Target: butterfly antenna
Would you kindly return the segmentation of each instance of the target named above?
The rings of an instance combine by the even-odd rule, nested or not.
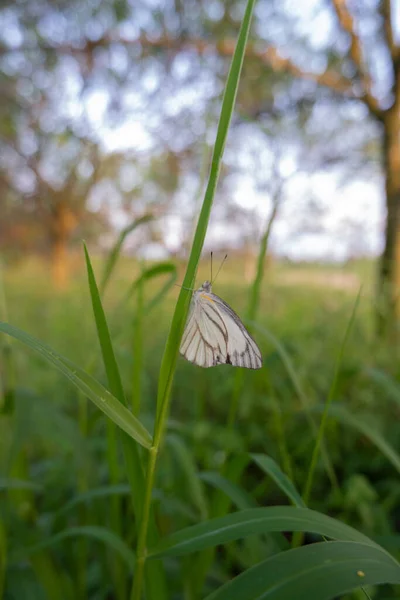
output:
[[[213,253],[211,250],[211,275],[210,280],[212,283],[213,279],[212,269],[213,263]]]
[[[228,256],[227,253],[221,263],[219,268],[214,279],[214,281],[212,278],[211,283],[215,283],[214,282],[218,276],[219,272],[221,271],[222,267]]]

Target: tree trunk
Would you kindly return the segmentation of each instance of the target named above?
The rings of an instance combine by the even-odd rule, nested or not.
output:
[[[61,290],[65,289],[68,284],[69,277],[67,241],[64,237],[60,236],[52,240],[51,253],[52,276],[54,285],[56,289]]]
[[[67,204],[63,202],[58,202],[54,207],[51,217],[50,226],[51,252],[52,275],[54,284],[57,290],[61,290],[67,287],[69,279],[68,248],[68,243],[72,232],[76,225],[77,219],[73,212],[69,208]]]
[[[398,86],[397,97],[392,108],[385,112],[383,122],[384,126],[383,149],[385,176],[386,207],[387,211],[385,235],[385,247],[381,258],[380,269],[380,281],[378,299],[378,330],[381,335],[392,337],[396,334],[397,322],[400,316],[400,86]]]

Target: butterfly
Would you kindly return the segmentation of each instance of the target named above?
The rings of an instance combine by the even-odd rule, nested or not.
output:
[[[180,353],[189,361],[201,367],[207,368],[221,364],[226,364],[253,369],[258,369],[262,367],[262,358],[260,350],[238,316],[229,305],[216,295],[212,293],[212,287],[210,281],[205,281],[199,289],[194,291],[188,317],[180,347]]]

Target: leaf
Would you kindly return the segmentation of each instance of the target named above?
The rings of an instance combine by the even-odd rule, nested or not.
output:
[[[122,249],[125,238],[139,226],[148,223],[154,219],[153,215],[146,215],[134,221],[122,230],[114,246],[111,250],[106,261],[104,268],[102,280],[100,286],[101,293],[103,294],[113,271]]]
[[[149,433],[139,420],[128,410],[99,382],[71,361],[58,353],[48,346],[32,336],[7,323],[0,322],[0,331],[22,342],[29,347],[34,350],[62,373],[108,417],[119,427],[140,444],[146,448],[150,448],[152,444],[152,439]]]
[[[364,370],[364,373],[387,394],[388,397],[393,401],[400,407],[400,383],[388,374],[381,370],[376,368],[369,368]]]
[[[119,401],[126,405],[125,397],[121,379],[113,348],[104,310],[102,304],[96,282],[88,251],[84,242],[84,248],[92,305],[95,318],[96,326],[102,354],[104,366],[105,367],[109,386],[111,391]]]
[[[304,598],[312,598],[312,600],[328,600],[362,586],[389,583],[400,584],[400,565],[386,551],[379,547],[350,541],[313,543],[312,544],[275,555],[253,567],[221,587],[215,592],[207,596],[206,600],[289,600]]]
[[[336,404],[329,407],[329,415],[340,422],[357,430],[368,438],[380,450],[400,473],[400,456],[386,440],[380,432],[379,432],[360,416],[354,416],[343,406]],[[317,406],[311,409],[316,412],[322,412],[324,407]]]
[[[220,171],[224,149],[238,89],[240,76],[245,55],[246,44],[248,39],[255,0],[248,0],[242,22],[235,50],[233,56],[223,97],[220,119],[218,125],[215,144],[212,157],[209,177],[194,237],[185,275],[172,320],[160,369],[157,399],[157,412],[156,429],[162,430],[167,417],[173,378],[175,372],[180,342],[189,307],[190,295],[185,287],[192,290],[206,235]]]
[[[104,543],[110,547],[113,551],[117,552],[126,563],[130,571],[135,563],[135,557],[134,553],[126,543],[118,536],[113,532],[103,527],[95,526],[82,526],[80,527],[70,527],[66,530],[56,534],[37,544],[17,549],[13,552],[10,558],[14,561],[18,561],[22,558],[27,557],[42,550],[53,546],[69,538],[81,537],[81,536],[95,539]]]
[[[63,515],[80,504],[89,502],[96,499],[107,498],[114,495],[127,495],[130,491],[130,487],[125,484],[119,484],[119,485],[99,487],[80,494],[76,496],[53,514],[53,518],[55,519]]]
[[[17,479],[5,478],[0,478],[0,491],[9,490],[30,490],[39,492],[43,489],[42,486],[32,482]]]
[[[148,314],[164,296],[170,288],[176,282],[177,272],[176,266],[172,262],[166,261],[153,266],[143,271],[141,275],[134,281],[128,291],[124,301],[127,301],[132,295],[142,284],[162,275],[171,274],[167,281],[151,300],[147,303],[146,312]]]
[[[199,479],[196,465],[191,454],[181,438],[173,434],[169,434],[167,437],[167,443],[175,455],[175,459],[181,468],[187,481],[187,485],[191,498],[193,504],[197,509],[202,519],[206,519],[208,511],[207,504],[202,483]]]
[[[234,483],[230,481],[218,473],[213,471],[199,473],[199,477],[204,481],[210,484],[224,493],[232,502],[237,508],[242,509],[255,508],[257,504],[251,495]]]
[[[306,508],[288,507],[277,506],[279,507],[263,507],[245,510],[209,520],[178,531],[161,541],[159,545],[149,551],[152,557],[177,556],[193,552],[239,539],[245,538],[250,535],[276,531],[305,531],[326,536],[330,538],[351,541],[358,541],[366,544],[377,545],[366,536],[349,526],[337,520],[318,512]]]
[[[250,454],[250,456],[263,471],[273,479],[278,486],[288,497],[295,506],[300,507],[306,507],[299,493],[292,482],[272,458],[264,454]]]

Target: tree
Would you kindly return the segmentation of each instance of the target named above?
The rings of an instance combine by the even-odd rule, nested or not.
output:
[[[261,126],[273,116],[278,119],[296,121],[298,128],[303,129],[306,147],[301,158],[301,169],[330,168],[353,175],[359,169],[375,165],[379,141],[386,184],[387,223],[385,248],[380,265],[380,327],[393,322],[400,283],[400,237],[399,98],[399,49],[393,29],[390,0],[369,0],[361,5],[355,0],[323,0],[303,6],[259,0],[255,12],[252,40],[249,44],[238,99],[236,125],[249,120]],[[175,153],[193,173],[199,161],[198,141],[204,130],[205,115],[213,115],[216,100],[233,50],[243,4],[240,0],[210,3],[203,0],[195,0],[189,4],[173,0],[157,3],[138,2],[133,5],[123,1],[109,0],[96,9],[89,3],[79,3],[80,11],[74,11],[75,3],[40,3],[40,10],[35,9],[36,1],[11,7],[22,34],[17,48],[5,43],[4,58],[17,51],[32,60],[34,56],[49,71],[68,65],[70,78],[78,82],[76,95],[83,106],[87,97],[102,90],[103,118],[116,123],[134,115],[151,140],[149,148]]]

